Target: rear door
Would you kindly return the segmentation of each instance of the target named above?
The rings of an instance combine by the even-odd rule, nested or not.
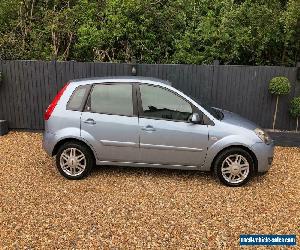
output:
[[[97,152],[98,161],[127,162],[139,162],[139,131],[138,120],[135,102],[136,102],[136,94],[131,83],[106,83],[104,84],[95,84],[92,88],[84,111],[81,118],[81,131],[82,136],[90,138],[89,141]]]
[[[194,107],[186,100],[182,97],[168,89],[158,86],[154,86],[146,84],[140,84],[140,116],[139,122],[140,130],[140,139],[141,161],[149,163],[157,163],[165,165],[200,166],[204,163],[207,150],[208,142],[208,125],[194,124],[188,121],[193,112],[195,112]]]

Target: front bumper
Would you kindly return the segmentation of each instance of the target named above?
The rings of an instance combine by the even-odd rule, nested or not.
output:
[[[57,142],[57,140],[55,134],[48,132],[44,132],[43,135],[43,147],[45,151],[46,151],[48,155],[52,156],[53,151],[55,146]]]
[[[258,142],[253,145],[252,145],[251,149],[256,156],[257,160],[257,171],[261,173],[263,172],[267,172],[270,168],[272,164],[274,152],[274,143],[273,141],[268,145],[262,142]]]

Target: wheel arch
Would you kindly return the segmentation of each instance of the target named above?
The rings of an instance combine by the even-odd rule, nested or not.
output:
[[[60,147],[66,143],[73,142],[79,143],[87,147],[91,152],[94,159],[95,161],[96,159],[96,157],[95,152],[91,146],[86,142],[77,138],[65,138],[63,139],[58,142],[57,143],[54,147],[54,148],[52,152],[52,156],[55,156],[57,153]]]
[[[252,158],[254,165],[254,172],[257,173],[258,169],[258,161],[256,156],[252,150],[245,146],[241,145],[231,145],[224,148],[215,155],[212,162],[210,167],[210,171],[213,171],[214,165],[217,158],[220,154],[229,149],[234,148],[239,148],[244,150],[249,153]]]

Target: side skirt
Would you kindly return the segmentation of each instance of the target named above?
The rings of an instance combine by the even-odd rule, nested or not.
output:
[[[126,162],[122,162],[104,161],[97,161],[97,165],[105,165],[120,166],[139,167],[159,168],[173,169],[190,170],[202,170],[202,166],[194,166],[176,165],[157,164],[155,163],[144,163]]]

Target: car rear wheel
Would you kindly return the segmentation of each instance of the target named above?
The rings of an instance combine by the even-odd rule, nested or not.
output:
[[[77,142],[69,142],[64,144],[60,147],[56,156],[56,164],[59,171],[63,176],[69,179],[81,179],[88,175],[92,168],[94,164],[93,156],[89,148],[82,144]]]
[[[250,180],[254,170],[254,163],[252,158],[250,154],[245,150],[241,148],[231,148],[224,151],[216,158],[214,167],[214,171],[216,175],[222,183],[228,186],[241,186],[245,184]]]

